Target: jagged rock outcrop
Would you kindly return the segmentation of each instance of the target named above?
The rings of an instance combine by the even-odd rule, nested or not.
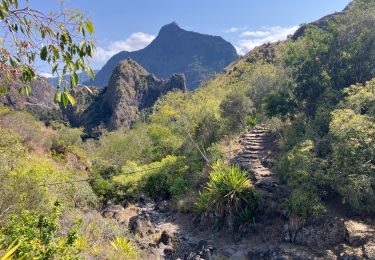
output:
[[[176,89],[185,90],[185,81],[183,76],[179,74],[173,75],[171,79],[167,81],[161,80],[148,72],[134,61],[129,59],[119,63],[113,72],[105,94],[103,97],[103,106],[107,108],[110,115],[106,124],[108,129],[112,130],[123,127],[124,128],[129,128],[136,118],[139,112],[144,109],[152,106],[158,98],[167,92]]]
[[[30,83],[32,90],[29,96],[20,95],[18,91],[18,86],[15,84],[8,87],[6,96],[0,96],[0,104],[19,110],[45,110],[58,109],[53,99],[55,91],[51,85],[48,80],[42,77],[38,77],[38,78]],[[22,84],[20,80],[18,84]]]
[[[181,29],[175,22],[162,27],[157,37],[144,49],[132,52],[123,51],[113,56],[103,67],[97,74],[95,80],[86,82],[88,85],[92,85],[100,87],[104,87],[108,85],[112,72],[119,62],[128,58],[135,60],[148,71],[160,78],[169,78],[175,73],[183,73],[187,81],[187,88],[194,89],[198,87],[200,82],[209,76],[221,71],[228,65],[238,58],[235,48],[231,44],[220,37],[201,34]]]
[[[84,109],[67,108],[66,113],[72,125],[77,126],[83,126],[90,130],[102,124],[109,130],[113,130],[121,128],[129,129],[136,119],[141,110],[152,107],[158,98],[170,91],[176,89],[185,91],[186,87],[186,82],[184,76],[180,74],[175,74],[168,80],[160,80],[148,72],[136,62],[130,59],[128,59],[119,63],[113,72],[111,78],[107,87],[93,95],[89,96],[87,93],[78,98],[78,103],[82,100],[83,104],[79,105]]]
[[[79,127],[85,125],[85,118],[82,116],[98,97],[102,91],[102,89],[95,87],[89,87],[90,91],[85,88],[78,86],[74,92],[73,95],[77,103],[73,106],[69,105],[67,108],[61,107],[63,113],[69,122],[72,127]]]

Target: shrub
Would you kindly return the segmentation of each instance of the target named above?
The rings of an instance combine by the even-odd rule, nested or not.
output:
[[[196,205],[201,212],[208,214],[212,214],[216,217],[224,219],[228,228],[233,230],[234,224],[238,221],[247,221],[254,217],[258,204],[257,196],[254,191],[254,188],[246,172],[241,170],[236,166],[225,166],[223,163],[219,162],[214,165],[212,172],[210,172],[209,181],[204,191],[200,193]],[[247,215],[246,219],[240,219],[241,217]]]
[[[60,124],[57,128],[58,138],[61,142],[68,146],[79,146],[82,144],[83,128],[71,128]]]
[[[41,122],[37,121],[32,115],[26,112],[13,111],[9,111],[0,115],[0,127],[10,130],[20,136],[24,142],[25,142],[31,147],[35,149],[47,150],[51,144],[53,133],[49,132],[48,131]]]
[[[156,124],[151,124],[148,129],[147,133],[150,139],[151,143],[145,147],[145,155],[151,159],[151,161],[159,161],[166,156],[171,154],[175,154],[178,149],[182,143],[182,139],[180,136],[173,134],[170,128]]]
[[[170,187],[171,185],[169,176],[165,173],[157,173],[152,175],[147,178],[143,187],[142,188],[147,196],[156,201],[170,199],[171,195]]]
[[[289,197],[285,200],[284,205],[288,212],[290,217],[297,217],[303,222],[307,221],[309,217],[319,217],[326,213],[326,209],[322,203],[320,198],[315,191],[311,191],[304,189],[295,189]]]
[[[283,119],[285,119],[289,116],[293,114],[296,105],[293,99],[285,92],[281,91],[277,91],[277,92],[270,93],[264,96],[263,103],[263,108],[265,111],[267,116],[270,117],[279,116]]]
[[[327,176],[326,168],[328,167],[327,161],[317,158],[313,141],[309,140],[306,140],[297,144],[293,149],[282,156],[277,162],[274,170],[281,178],[285,182],[295,190],[286,201],[285,205],[291,216],[300,218],[305,221],[308,216],[317,216],[321,213],[323,213],[321,200],[329,186],[329,180]]]
[[[137,257],[137,253],[134,246],[129,240],[128,238],[124,237],[116,237],[111,243],[112,247],[124,257],[124,259],[136,259]]]
[[[141,192],[150,198],[156,201],[165,200],[184,194],[189,191],[191,185],[189,179],[192,176],[188,176],[189,171],[187,170],[189,169],[185,164],[183,158],[168,156],[161,161],[159,165],[161,164],[161,168],[153,171],[155,172],[150,172],[142,177],[140,184]]]
[[[225,158],[225,152],[223,148],[218,144],[216,143],[214,143],[207,149],[208,157],[211,163],[213,163],[220,160],[224,160]]]
[[[18,258],[37,259],[49,259],[63,257],[73,257],[74,243],[76,239],[77,231],[76,227],[72,229],[64,236],[58,235],[59,227],[57,222],[60,215],[60,208],[58,204],[55,204],[51,214],[41,213],[40,212],[24,210],[21,214],[10,215],[7,224],[0,230],[1,241],[2,245],[6,247],[17,241],[18,246],[13,255]]]
[[[124,205],[145,195],[150,198],[156,201],[168,199],[172,197],[179,196],[189,191],[191,186],[190,182],[189,169],[186,165],[183,157],[168,156],[159,162],[155,162],[147,165],[139,166],[133,162],[129,162],[122,167],[121,171],[117,171],[112,166],[100,167],[96,166],[95,172],[96,178],[91,184],[95,192],[104,203],[111,202]]]
[[[140,125],[129,131],[125,132],[121,130],[112,132],[102,136],[99,141],[96,142],[95,145],[90,145],[90,143],[87,143],[86,150],[88,154],[91,158],[99,159],[106,162],[106,163],[114,166],[120,168],[129,161],[143,162],[145,158],[143,158],[144,152],[146,147],[150,146],[150,139],[147,133],[148,127],[145,125]]]
[[[244,121],[246,117],[253,114],[254,110],[252,102],[247,96],[240,92],[230,92],[222,101],[220,104],[220,109],[221,115],[226,121],[227,126],[229,131],[237,131],[244,125],[245,121]]]
[[[245,121],[245,125],[246,129],[250,129],[254,127],[257,123],[257,119],[253,117],[246,117],[244,121]]]

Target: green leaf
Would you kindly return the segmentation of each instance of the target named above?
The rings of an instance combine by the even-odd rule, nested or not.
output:
[[[73,96],[69,93],[67,93],[67,97],[72,106],[73,106],[77,103],[76,102]]]
[[[9,71],[7,71],[6,74],[6,82],[9,83],[11,79],[11,77]]]
[[[41,49],[40,56],[41,60],[45,61],[47,57],[48,51],[46,46],[45,46]]]
[[[7,90],[5,86],[0,85],[0,96],[6,96],[7,92]]]
[[[7,1],[2,1],[2,3],[3,11],[7,14],[9,10],[9,6]]]
[[[71,88],[73,89],[77,87],[78,83],[78,75],[74,72],[75,73],[71,74],[70,78]]]
[[[60,102],[61,104],[61,92],[56,92],[54,96],[54,102],[59,104]]]
[[[64,105],[65,109],[68,105],[69,100],[68,102],[67,92],[63,91],[65,92],[61,92],[61,103]]]
[[[57,71],[58,65],[56,62],[54,65],[53,63],[52,70],[52,74],[53,74]]]
[[[28,85],[22,87],[18,90],[19,94],[27,96],[31,93],[31,87]]]
[[[90,94],[93,94],[92,90],[87,86],[83,86],[83,88],[87,90]]]
[[[85,26],[89,33],[92,34],[94,33],[94,28],[91,22],[92,21],[87,20],[85,23]]]
[[[2,255],[0,259],[2,260],[6,260],[13,259],[13,256],[15,252],[19,247],[22,244],[16,244],[16,241],[14,241],[7,249],[3,255]]]
[[[95,74],[93,70],[91,69],[93,68],[87,67],[86,68],[86,72],[93,80],[95,78]]]

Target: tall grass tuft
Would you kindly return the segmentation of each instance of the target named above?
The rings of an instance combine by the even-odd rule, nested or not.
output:
[[[208,216],[212,216],[224,220],[229,229],[233,229],[235,224],[241,224],[244,222],[252,220],[256,211],[258,204],[257,196],[254,191],[254,187],[246,172],[239,169],[239,166],[228,166],[219,161],[214,166],[212,171],[210,172],[209,181],[204,191],[200,193],[196,205],[199,210]]]

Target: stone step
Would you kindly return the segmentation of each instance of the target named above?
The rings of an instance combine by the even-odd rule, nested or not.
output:
[[[251,144],[253,145],[248,145],[244,146],[246,152],[247,151],[263,151],[264,149],[264,147],[259,145]]]
[[[255,178],[258,179],[270,177],[272,176],[272,173],[270,172],[266,173],[260,173],[254,174]]]
[[[271,143],[271,141],[265,140],[248,140],[244,141],[242,141],[239,143],[246,146],[247,145],[262,145]]]
[[[251,132],[244,134],[245,136],[251,134],[265,134],[268,132],[265,130],[252,130]]]
[[[241,141],[246,140],[250,141],[257,140],[267,140],[272,141],[272,139],[268,136],[264,136],[260,137],[245,137],[239,140]]]
[[[240,157],[248,159],[260,159],[260,156],[257,154],[243,154],[241,155],[240,156]]]
[[[242,151],[241,154],[241,155],[244,154],[254,154],[259,155],[262,153],[258,150],[246,149]]]
[[[239,157],[234,160],[241,164],[245,164],[254,165],[256,163],[260,163],[260,161],[257,157],[257,159],[247,158]]]
[[[265,133],[249,133],[251,134],[247,134],[243,135],[243,138],[250,138],[254,137],[252,138],[256,137],[257,138],[267,136],[267,134]]]

